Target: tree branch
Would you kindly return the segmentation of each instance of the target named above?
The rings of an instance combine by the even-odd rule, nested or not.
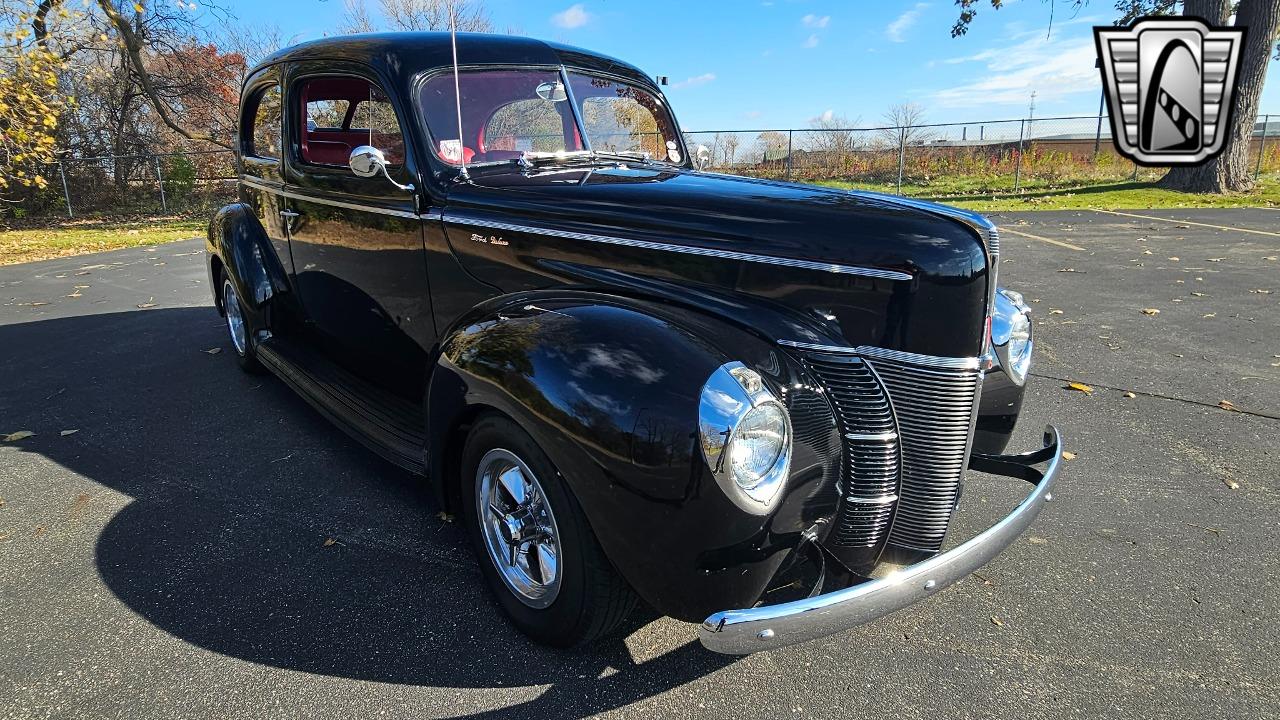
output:
[[[146,67],[142,56],[143,42],[128,20],[114,7],[110,0],[97,0],[98,5],[119,35],[120,41],[125,51],[131,68],[137,77],[143,93],[163,123],[168,127],[189,140],[203,141],[228,149],[233,148],[230,142],[217,139],[207,132],[194,131],[184,126],[175,119],[167,103],[159,94],[152,78]]]

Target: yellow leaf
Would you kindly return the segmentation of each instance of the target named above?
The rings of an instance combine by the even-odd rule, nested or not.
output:
[[[1064,459],[1068,461],[1076,459],[1077,455],[1075,453],[1068,451],[1063,451],[1062,456]]]
[[[1160,314],[1160,310],[1155,308],[1145,308],[1140,311],[1143,315],[1154,316]]]
[[[1131,399],[1136,398],[1136,394],[1130,391],[1126,391],[1123,397]]]
[[[992,624],[1002,628],[1006,624],[995,616],[991,616],[990,620]]]
[[[4,442],[15,442],[35,435],[34,432],[27,430],[20,430],[6,435],[2,438]]]
[[[1089,385],[1073,381],[1068,383],[1066,388],[1081,392],[1087,395],[1091,395],[1094,389]]]
[[[139,3],[135,3],[134,6],[133,6],[136,12],[140,13],[144,12],[144,10],[143,6]]]

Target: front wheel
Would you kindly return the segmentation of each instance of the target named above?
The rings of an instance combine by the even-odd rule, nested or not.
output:
[[[464,513],[486,580],[504,610],[520,630],[538,642],[561,648],[587,643],[615,629],[633,609],[637,597],[606,559],[583,513],[553,465],[529,435],[512,421],[498,415],[485,415],[472,427],[464,451],[462,471]]]
[[[260,373],[264,371],[257,358],[253,335],[246,317],[246,312],[229,277],[223,277],[222,300],[226,322],[232,346],[236,353],[239,366],[248,373]]]

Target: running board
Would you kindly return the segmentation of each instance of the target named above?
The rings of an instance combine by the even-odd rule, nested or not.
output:
[[[300,395],[317,410],[358,441],[391,462],[415,473],[425,474],[425,422],[422,408],[358,377],[306,345],[277,336],[272,336],[260,342],[256,349],[259,361]]]

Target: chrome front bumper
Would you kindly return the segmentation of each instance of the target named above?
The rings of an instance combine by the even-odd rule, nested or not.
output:
[[[983,532],[951,550],[877,580],[872,580],[838,591],[778,605],[717,612],[703,621],[699,636],[705,648],[725,654],[746,654],[816,639],[860,625],[921,600],[966,577],[994,558],[1022,534],[1047,502],[1052,500],[1051,488],[1061,463],[1062,444],[1059,432],[1051,425],[1044,432],[1044,446],[1039,450],[1019,455],[993,456],[973,453],[968,467],[980,471],[1023,479],[1036,487],[1013,512]],[[1043,472],[1032,466],[1047,462]]]

